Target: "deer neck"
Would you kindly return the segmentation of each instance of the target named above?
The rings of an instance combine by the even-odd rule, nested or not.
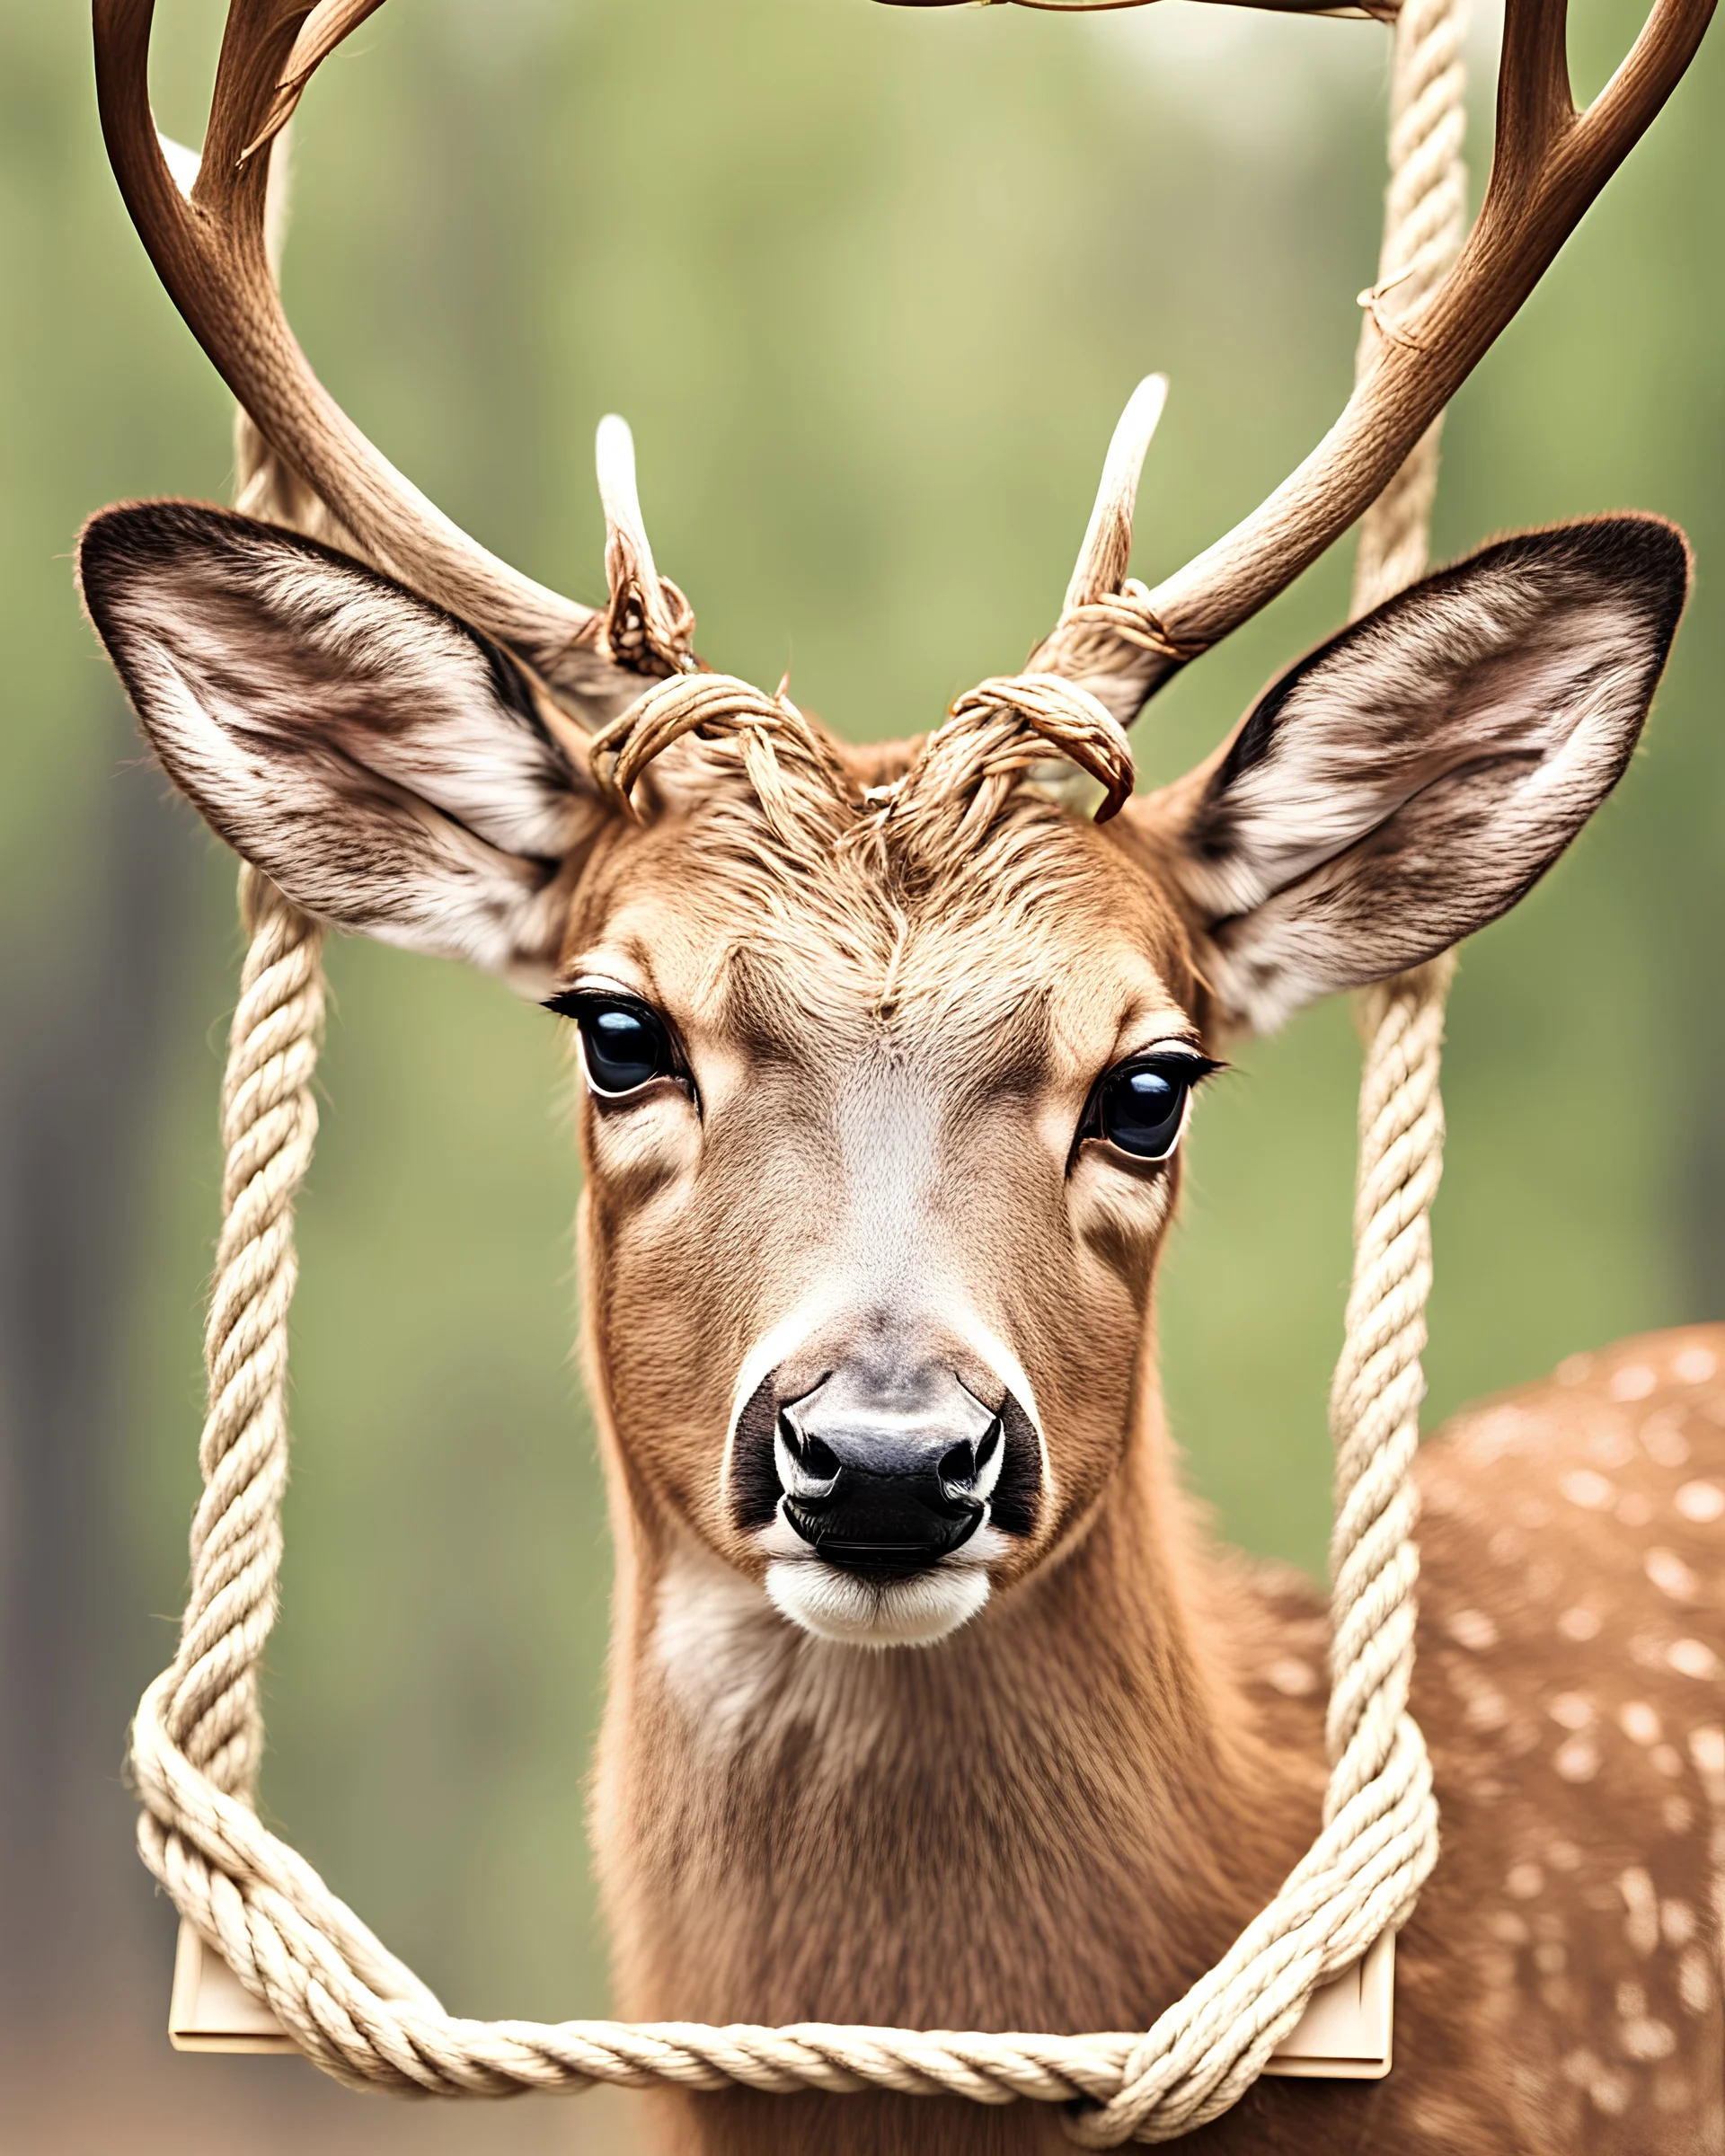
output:
[[[1114,1488],[1061,1557],[935,1648],[871,1651],[818,1641],[785,1623],[757,1588],[681,1535],[623,1507],[616,1644],[595,1804],[595,1837],[625,2011],[648,2017],[888,2021],[951,2027],[1132,2027],[1211,1963],[1279,1882],[1316,1825],[1321,1740],[1278,1741],[1252,1706],[1245,1666],[1269,1626],[1243,1577],[1202,1540],[1170,1471],[1158,1401],[1150,1401],[1131,1436]]]

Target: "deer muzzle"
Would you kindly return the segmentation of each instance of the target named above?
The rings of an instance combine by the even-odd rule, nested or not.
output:
[[[783,1495],[782,1515],[820,1560],[874,1578],[903,1578],[924,1569],[960,1549],[984,1522],[1004,1462],[1007,1443],[1003,1420],[947,1371],[926,1369],[889,1404],[872,1398],[866,1379],[843,1368],[778,1411],[774,1437],[774,1463]]]

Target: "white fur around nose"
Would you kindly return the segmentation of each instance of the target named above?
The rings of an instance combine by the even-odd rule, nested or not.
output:
[[[1041,1437],[1027,1378],[1016,1359],[950,1285],[953,1261],[940,1249],[930,1215],[939,1174],[940,1094],[926,1074],[878,1062],[854,1074],[840,1093],[836,1118],[843,1170],[840,1210],[825,1263],[793,1311],[766,1331],[745,1357],[734,1392],[726,1475],[739,1419],[764,1380],[825,1325],[853,1311],[913,1324],[930,1316],[967,1344],[1026,1406]],[[757,1537],[770,1559],[765,1586],[773,1607],[800,1630],[823,1641],[875,1648],[933,1644],[977,1615],[990,1597],[988,1559],[1000,1553],[1003,1540],[985,1524],[961,1549],[911,1579],[863,1580],[818,1560],[781,1516]],[[990,1496],[1005,1453],[1002,1443],[983,1471]],[[777,1457],[780,1483],[791,1488],[798,1479],[794,1462]]]

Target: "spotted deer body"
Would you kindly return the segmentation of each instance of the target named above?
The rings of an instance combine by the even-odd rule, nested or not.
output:
[[[1441,1970],[1467,2059],[1485,2066],[1503,2101],[1502,2139],[1440,2137],[1455,2090],[1426,2091],[1438,2147],[1676,2152],[1725,2147],[1725,2023],[1720,2005],[1725,1952],[1725,1326],[1650,1335],[1566,1362],[1552,1380],[1461,1415],[1424,1452],[1420,1660],[1415,1702],[1432,1746],[1445,1820],[1445,1856],[1403,1942],[1398,2039],[1418,2045],[1417,2017]]]
[[[596,614],[531,583],[438,516],[332,406],[282,320],[266,247],[267,151],[322,58],[377,1],[233,0],[201,163],[160,149],[145,85],[151,0],[96,0],[98,89],[114,169],[165,284],[242,401],[248,516],[169,501],[97,516],[79,547],[83,596],[164,766],[217,833],[296,904],[331,925],[481,966],[570,1020],[579,1072],[586,1339],[617,1551],[614,1651],[591,1819],[622,2010],[634,2018],[1074,2030],[1143,2028],[1219,1957],[1312,1840],[1324,1783],[1325,1638],[1315,1590],[1217,1549],[1180,1488],[1156,1382],[1154,1289],[1194,1103],[1233,1036],[1430,959],[1502,915],[1561,853],[1629,765],[1685,602],[1687,547],[1660,518],[1623,515],[1505,538],[1388,600],[1291,667],[1195,772],[1137,796],[1124,729],[1157,684],[1269,599],[1388,482],[1684,70],[1708,0],[1658,0],[1630,63],[1583,115],[1564,91],[1561,0],[1508,0],[1498,164],[1473,241],[1406,334],[1384,335],[1338,426],[1293,482],[1154,593],[1127,578],[1136,477],[1166,385],[1144,384],[1121,420],[1061,619],[1023,675],[981,684],[931,736],[864,750],[694,658],[688,604],[653,565],[621,421],[600,429],[610,605]],[[1446,1851],[1400,1947],[1395,2072],[1380,2085],[1262,2081],[1193,2145],[1254,2152],[1721,2152],[1722,1336],[1639,1342],[1466,1419],[1430,1445],[1417,1707],[1435,1758]],[[1066,2145],[1045,2105],[730,2093],[654,2099],[663,2145],[710,2152],[1008,2152]]]

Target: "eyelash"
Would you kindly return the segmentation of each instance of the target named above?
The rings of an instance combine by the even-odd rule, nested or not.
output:
[[[1161,1167],[1172,1158],[1184,1134],[1192,1093],[1200,1083],[1221,1066],[1212,1059],[1187,1052],[1158,1054],[1154,1052],[1125,1058],[1104,1073],[1092,1089],[1078,1127],[1074,1154],[1088,1137],[1107,1145],[1113,1154],[1144,1168]],[[1135,1088],[1135,1079],[1151,1082]]]
[[[621,1107],[633,1100],[661,1078],[680,1085],[694,1098],[693,1080],[671,1029],[660,1015],[638,998],[615,991],[577,988],[547,999],[544,1008],[575,1021],[579,1033],[582,1066],[590,1094],[601,1107]],[[607,1021],[614,1021],[607,1040],[602,1029]],[[603,1083],[607,1076],[633,1082]]]

